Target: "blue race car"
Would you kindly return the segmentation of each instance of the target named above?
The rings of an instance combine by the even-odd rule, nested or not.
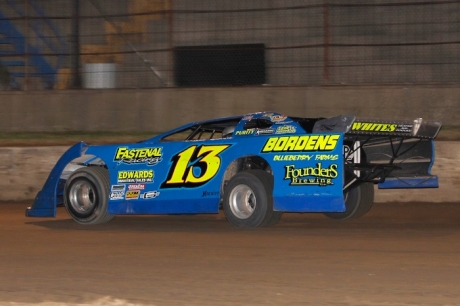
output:
[[[75,221],[82,224],[96,224],[108,222],[116,215],[137,214],[185,214],[218,213],[221,208],[230,224],[241,227],[257,227],[274,225],[278,222],[283,212],[320,212],[331,218],[343,219],[360,217],[370,210],[374,199],[374,183],[380,188],[438,188],[438,177],[430,174],[434,159],[434,140],[442,125],[438,122],[426,122],[421,119],[402,121],[363,120],[351,115],[328,118],[308,118],[290,117],[274,112],[261,112],[251,114],[192,123],[137,143],[111,145],[89,146],[82,142],[74,145],[59,159],[31,207],[26,210],[26,216],[41,217],[56,216],[56,206],[62,204]]]

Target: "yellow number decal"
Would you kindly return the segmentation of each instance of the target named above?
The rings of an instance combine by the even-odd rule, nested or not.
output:
[[[210,146],[192,146],[179,153],[172,159],[173,163],[167,179],[162,185],[163,188],[172,187],[197,187],[211,180],[217,173],[220,167],[221,161],[219,154],[229,147],[229,145],[212,145]]]
[[[188,166],[194,152],[195,152],[196,146],[192,146],[187,149],[183,151],[178,154],[173,158],[174,162],[172,167],[173,171],[171,175],[169,180],[167,180],[166,184],[180,184],[184,183],[184,174],[186,173]]]

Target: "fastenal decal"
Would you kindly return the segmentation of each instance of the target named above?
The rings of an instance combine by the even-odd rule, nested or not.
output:
[[[330,134],[332,135],[321,135],[299,136],[292,136],[272,137],[268,138],[261,152],[263,153],[278,152],[290,152],[313,151],[331,151],[335,149],[340,138],[340,135]]]
[[[129,170],[127,171],[119,171],[118,174],[118,183],[142,183],[153,182],[154,175],[154,171],[152,170]]]
[[[331,164],[328,168],[323,168],[321,163],[317,163],[316,167],[295,168],[295,165],[289,165],[285,166],[285,175],[284,180],[290,180],[289,185],[293,186],[308,185],[326,186],[334,184],[332,180],[338,177],[338,164]]]
[[[395,132],[406,133],[411,133],[413,126],[412,124],[402,124],[384,123],[362,122],[354,122],[352,126],[352,131],[375,132],[380,132],[391,133]]]
[[[150,166],[156,165],[158,163],[162,160],[162,147],[144,148],[136,148],[130,149],[126,147],[119,147],[115,153],[114,162],[130,164],[146,164]]]

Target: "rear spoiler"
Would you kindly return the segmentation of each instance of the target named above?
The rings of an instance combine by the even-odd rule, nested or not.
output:
[[[409,137],[429,139],[434,139],[437,135],[442,125],[441,122],[435,121],[424,121],[421,117],[413,120],[379,120],[373,119],[357,118],[353,115],[344,115],[320,120],[315,123],[313,130],[313,132],[341,132],[349,134],[364,135],[400,136],[405,137]]]

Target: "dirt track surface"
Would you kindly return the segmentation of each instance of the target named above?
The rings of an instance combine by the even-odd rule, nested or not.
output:
[[[72,221],[62,207],[58,208],[58,218],[26,218],[23,211],[30,203],[0,203],[0,305],[260,305],[460,305],[460,204],[385,203],[375,205],[369,214],[359,220],[343,221],[330,220],[319,214],[285,214],[279,224],[272,228],[254,229],[237,229],[227,223],[223,215],[165,216],[129,216],[117,217],[110,223],[97,226],[83,226]]]

